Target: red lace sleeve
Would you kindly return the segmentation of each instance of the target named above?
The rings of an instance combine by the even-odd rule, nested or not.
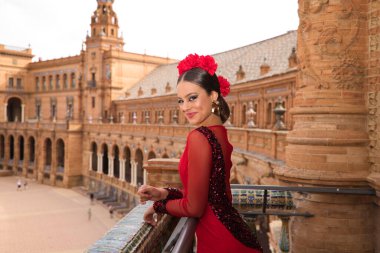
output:
[[[166,201],[166,209],[169,214],[180,217],[186,216],[187,217],[201,217],[205,211],[208,201],[209,182],[211,167],[212,169],[212,160],[211,147],[206,137],[201,133],[197,131],[192,131],[188,136],[187,146],[188,150],[188,180],[187,195],[180,199]]]

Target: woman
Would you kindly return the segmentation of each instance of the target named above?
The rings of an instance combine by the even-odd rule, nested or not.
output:
[[[263,252],[256,238],[231,204],[232,197],[229,181],[230,176],[232,145],[228,142],[227,131],[223,125],[228,118],[230,113],[228,105],[223,97],[229,93],[230,85],[226,79],[215,74],[217,65],[211,56],[199,56],[195,54],[190,54],[178,64],[179,75],[177,86],[178,103],[181,110],[185,115],[189,123],[197,127],[188,134],[186,146],[179,164],[179,170],[183,187],[183,191],[172,188],[160,188],[144,185],[138,191],[142,203],[148,200],[156,201],[144,214],[144,221],[155,226],[156,222],[153,217],[153,213],[166,213],[179,217],[197,217],[199,220],[196,231],[198,253],[212,252],[239,253],[250,252],[254,253]]]

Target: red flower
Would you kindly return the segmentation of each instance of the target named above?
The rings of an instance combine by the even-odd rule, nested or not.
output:
[[[220,87],[220,91],[222,96],[225,97],[229,94],[230,90],[230,84],[227,79],[222,76],[218,76],[218,79]]]
[[[177,66],[180,75],[189,70],[195,68],[201,68],[206,71],[211,75],[214,75],[216,71],[217,67],[217,65],[213,57],[208,55],[204,56],[200,56],[196,54],[189,54],[186,58],[179,62]]]

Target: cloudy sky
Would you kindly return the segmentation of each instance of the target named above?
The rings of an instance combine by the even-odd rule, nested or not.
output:
[[[189,53],[210,54],[218,53],[250,44],[285,33],[290,30],[296,30],[298,26],[298,0],[161,0],[114,0],[114,11],[118,14],[119,24],[119,30],[123,35],[125,44],[124,51],[181,59]],[[97,7],[97,0],[0,0],[0,44],[22,47],[31,46],[36,61],[40,56],[43,60],[75,55],[79,54],[82,44],[90,27],[91,16]]]

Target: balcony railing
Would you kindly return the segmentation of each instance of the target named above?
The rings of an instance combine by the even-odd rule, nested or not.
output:
[[[254,218],[258,215],[275,215],[281,217],[301,216],[306,217],[313,217],[312,213],[300,213],[295,210],[290,192],[317,193],[343,194],[366,195],[376,195],[375,190],[371,189],[340,188],[326,187],[292,187],[274,186],[252,185],[231,185],[233,198],[233,206],[246,218]],[[163,251],[165,253],[171,253],[192,252],[194,234],[196,229],[197,219],[193,218],[181,218],[168,241]],[[282,234],[281,236],[282,240],[279,246],[282,252],[289,252],[289,234],[287,230],[287,224],[288,218],[281,220],[285,221],[286,229],[281,229]]]

